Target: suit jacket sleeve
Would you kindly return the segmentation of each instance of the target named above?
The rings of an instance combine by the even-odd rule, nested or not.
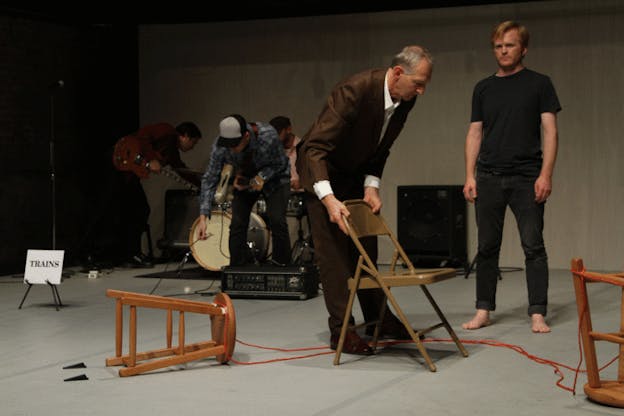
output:
[[[336,87],[329,96],[319,116],[305,139],[306,156],[308,169],[308,176],[312,184],[322,180],[329,180],[328,155],[334,152],[339,143],[348,132],[351,123],[358,115],[358,108],[361,98],[351,84],[343,84]]]
[[[352,180],[359,176],[364,162],[373,152],[379,141],[379,136],[383,123],[383,85],[386,69],[378,69],[365,71],[351,76],[334,87],[317,119],[298,145],[297,167],[301,185],[308,191],[313,192],[313,184],[322,180],[333,181],[348,177]]]

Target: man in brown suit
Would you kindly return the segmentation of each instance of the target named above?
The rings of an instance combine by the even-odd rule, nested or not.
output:
[[[329,312],[330,346],[336,348],[348,298],[347,280],[355,269],[358,256],[341,219],[342,215],[350,215],[341,201],[349,199],[364,199],[377,213],[383,205],[379,193],[380,178],[392,144],[402,129],[408,114],[414,105],[417,96],[424,93],[432,72],[432,57],[425,48],[418,46],[407,46],[393,58],[390,68],[369,70],[353,75],[335,86],[319,116],[298,146],[297,170],[306,193],[306,202],[312,228],[312,234],[326,306]],[[380,289],[359,291],[358,296],[365,320],[375,319],[383,300],[383,293]],[[398,319],[388,311],[382,325],[382,336],[394,338],[409,338],[407,332]],[[343,352],[363,355],[372,354],[372,349],[352,330],[347,336]],[[376,262],[377,242],[374,238],[366,242],[368,253],[374,253]],[[368,327],[366,335],[371,335],[374,328]]]

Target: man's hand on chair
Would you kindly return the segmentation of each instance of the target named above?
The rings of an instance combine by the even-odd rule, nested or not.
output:
[[[348,231],[343,221],[342,217],[349,217],[350,213],[343,203],[336,198],[333,194],[329,194],[321,200],[327,211],[329,216],[330,222],[337,224],[340,229],[346,234],[348,234]]]
[[[364,188],[364,196],[363,200],[372,208],[373,213],[377,214],[380,210],[382,206],[382,202],[380,197],[378,188],[368,186]]]

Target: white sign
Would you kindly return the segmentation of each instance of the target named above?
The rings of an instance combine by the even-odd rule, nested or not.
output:
[[[61,280],[63,266],[64,250],[37,250],[29,249],[27,253],[24,277],[24,283],[33,284],[60,284]]]

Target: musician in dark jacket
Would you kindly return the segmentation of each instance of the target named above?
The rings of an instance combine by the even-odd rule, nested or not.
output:
[[[89,270],[116,266],[129,267],[152,267],[152,259],[142,253],[142,235],[146,231],[150,209],[141,181],[155,173],[167,173],[192,188],[199,189],[199,173],[190,171],[181,159],[180,152],[190,151],[202,136],[199,129],[193,122],[184,122],[175,127],[167,123],[148,124],[136,132],[120,138],[105,156],[107,164],[110,168],[105,171],[95,199],[91,218],[86,226],[79,254],[84,268]]]
[[[378,213],[382,204],[379,194],[380,179],[392,144],[400,133],[417,96],[423,94],[432,72],[432,59],[427,50],[419,46],[408,46],[394,57],[389,68],[364,71],[350,77],[335,86],[319,116],[298,146],[297,170],[300,176],[301,185],[306,189],[306,202],[312,228],[312,234],[326,306],[329,313],[330,347],[336,349],[348,298],[347,280],[355,270],[357,259],[356,251],[348,236],[341,217],[349,212],[341,201],[362,198]],[[383,299],[381,290],[365,290],[358,294],[364,318],[369,321],[377,317]],[[406,339],[409,335],[397,318],[388,312],[381,328],[381,336]],[[354,331],[348,332],[343,352],[355,354],[372,354],[370,347]],[[369,253],[377,253],[376,239],[367,242]]]
[[[147,227],[150,209],[141,181],[153,173],[160,174],[164,166],[169,166],[181,177],[199,188],[199,177],[191,174],[180,156],[180,151],[185,152],[192,149],[201,137],[201,133],[198,127],[192,122],[184,122],[175,127],[167,123],[160,123],[144,126],[134,133],[123,137],[118,143],[132,143],[131,149],[135,150],[127,162],[133,169],[125,169],[120,161],[120,157],[129,155],[113,154],[113,164],[119,169],[114,174],[112,194],[116,205],[114,211],[118,211],[117,215],[113,217],[113,227],[116,231],[117,240],[115,257],[117,263],[124,267],[152,267],[152,260],[141,251],[142,236]]]

